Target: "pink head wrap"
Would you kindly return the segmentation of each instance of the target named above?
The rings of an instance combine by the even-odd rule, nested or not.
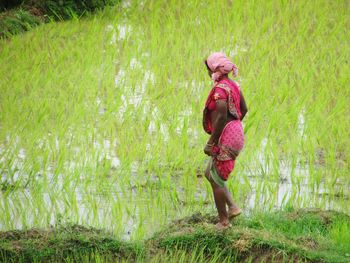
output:
[[[216,53],[211,54],[206,61],[209,68],[213,72],[212,76],[212,80],[215,82],[219,81],[220,77],[223,75],[227,74],[232,71],[233,71],[233,76],[236,77],[238,73],[238,69],[236,65],[231,62],[226,56],[224,53],[218,52],[214,52]]]

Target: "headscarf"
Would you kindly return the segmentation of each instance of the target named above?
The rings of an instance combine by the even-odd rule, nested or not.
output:
[[[218,82],[222,75],[229,74],[232,70],[233,74],[233,77],[236,77],[238,73],[238,69],[236,65],[231,62],[226,56],[224,53],[218,52],[214,52],[216,53],[211,54],[206,61],[209,68],[213,73],[212,75],[212,79],[214,83]]]

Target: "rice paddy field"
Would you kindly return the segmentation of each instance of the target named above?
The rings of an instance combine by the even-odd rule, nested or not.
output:
[[[62,22],[52,22],[35,28],[23,34],[0,40],[0,231],[19,229],[46,228],[59,225],[76,224],[106,230],[125,241],[135,242],[148,238],[175,219],[191,216],[195,212],[216,214],[210,185],[202,175],[208,158],[202,151],[208,137],[202,129],[202,112],[205,100],[212,84],[203,62],[210,53],[216,51],[225,52],[239,68],[238,78],[249,109],[244,125],[246,139],[244,150],[239,157],[228,184],[234,198],[247,216],[262,213],[311,207],[350,214],[350,106],[350,44],[350,5],[349,1],[173,1],[144,0],[140,1],[122,1],[116,6],[107,8],[97,14]],[[350,222],[339,226],[339,233],[349,230]],[[346,242],[338,238],[339,244]]]

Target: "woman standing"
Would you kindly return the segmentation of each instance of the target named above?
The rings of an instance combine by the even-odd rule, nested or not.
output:
[[[242,149],[244,144],[244,137],[243,128],[241,122],[247,112],[247,107],[241,90],[238,84],[229,78],[228,75],[232,71],[234,78],[238,72],[237,67],[222,53],[212,53],[205,62],[208,72],[214,83],[212,90],[210,92],[205,104],[205,108],[203,112],[203,124],[204,130],[211,135],[203,151],[211,157],[206,170],[205,175],[212,187],[216,206],[219,216],[219,223],[215,226],[219,229],[225,229],[230,227],[229,219],[239,215],[241,211],[238,206],[234,203],[226,185],[227,180],[234,167],[236,157]]]

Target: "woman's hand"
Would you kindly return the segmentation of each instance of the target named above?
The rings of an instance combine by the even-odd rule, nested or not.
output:
[[[204,148],[204,153],[208,155],[209,156],[214,156],[217,154],[215,153],[214,153],[213,149],[214,145],[213,144],[209,144],[207,143]]]

